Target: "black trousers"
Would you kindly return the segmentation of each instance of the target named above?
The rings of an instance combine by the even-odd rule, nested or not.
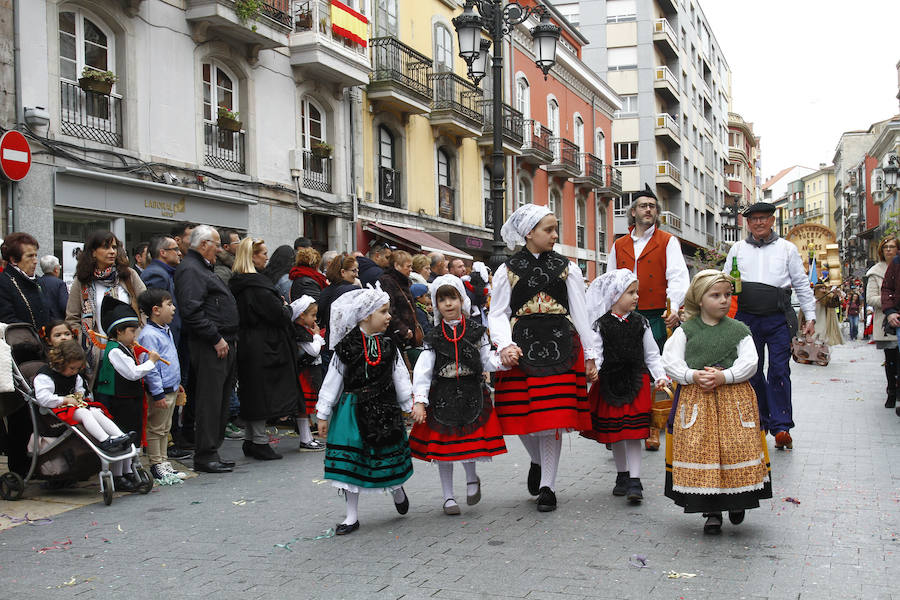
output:
[[[193,337],[190,342],[191,375],[194,380],[194,410],[195,464],[219,460],[218,450],[224,440],[224,431],[228,421],[230,396],[235,384],[236,374],[237,346],[236,342],[229,342],[229,353],[222,359],[218,358],[214,346]]]
[[[7,455],[9,470],[25,478],[32,462],[27,452],[27,444],[33,432],[33,427],[28,406],[24,405],[6,417],[4,448]]]

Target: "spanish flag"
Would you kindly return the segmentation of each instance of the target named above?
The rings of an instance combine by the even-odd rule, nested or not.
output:
[[[332,31],[336,35],[352,41],[364,47],[367,47],[368,33],[368,21],[366,17],[337,0],[331,0],[331,15]]]

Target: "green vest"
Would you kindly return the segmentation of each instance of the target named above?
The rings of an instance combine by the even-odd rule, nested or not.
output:
[[[133,398],[140,397],[142,393],[142,385],[141,380],[131,381],[118,374],[108,357],[110,352],[116,348],[120,348],[127,355],[131,356],[131,351],[126,347],[120,345],[117,341],[109,340],[104,351],[95,386],[96,392],[110,397],[125,398]]]
[[[681,326],[686,336],[685,361],[690,369],[701,369],[707,366],[718,366],[724,369],[731,368],[738,355],[738,344],[742,339],[750,334],[749,328],[744,323],[725,316],[717,325],[711,326],[704,323],[699,315],[684,322]]]

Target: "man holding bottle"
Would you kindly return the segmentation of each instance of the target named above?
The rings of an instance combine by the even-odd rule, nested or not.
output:
[[[793,429],[790,372],[791,340],[798,330],[798,320],[791,303],[791,288],[795,291],[802,311],[807,319],[804,329],[805,335],[813,335],[815,331],[815,300],[797,246],[779,237],[773,230],[775,205],[759,201],[743,211],[751,235],[731,246],[723,268],[724,273],[731,273],[736,261],[742,288],[738,300],[737,319],[747,324],[751,331],[759,357],[757,373],[749,380],[756,394],[763,428],[775,436],[775,448],[792,448],[791,427]],[[764,374],[765,352],[768,352],[769,371]]]

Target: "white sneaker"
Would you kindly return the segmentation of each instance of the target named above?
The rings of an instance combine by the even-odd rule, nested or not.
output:
[[[186,479],[188,477],[185,472],[177,471],[173,468],[170,462],[162,462],[161,467],[165,473],[171,474],[177,477],[182,480]]]

